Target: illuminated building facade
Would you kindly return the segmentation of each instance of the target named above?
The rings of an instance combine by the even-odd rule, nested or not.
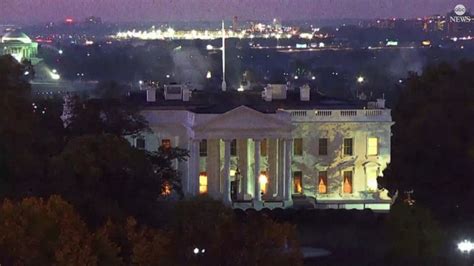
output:
[[[17,60],[20,62],[24,60],[30,60],[34,64],[40,60],[37,58],[38,48],[38,43],[34,42],[25,34],[17,31],[13,31],[5,34],[1,37],[0,46],[0,55],[4,55],[9,54],[13,56]]]
[[[185,87],[175,86],[165,87],[163,94],[152,88],[146,90],[147,102],[142,112],[149,122],[152,132],[129,141],[141,149],[154,150],[163,145],[180,147],[190,151],[190,159],[182,162],[175,161],[175,165],[182,175],[183,189],[186,196],[207,194],[235,208],[247,209],[280,208],[297,207],[303,205],[318,208],[331,208],[389,210],[391,201],[385,191],[377,188],[377,179],[390,160],[391,114],[381,99],[373,102],[349,102],[326,98],[313,91],[307,86],[290,90],[286,85],[268,85],[263,92],[257,91],[197,92]]]

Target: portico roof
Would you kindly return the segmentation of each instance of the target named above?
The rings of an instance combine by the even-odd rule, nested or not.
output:
[[[278,112],[274,114],[270,114],[262,113],[246,106],[240,106],[225,113],[218,115],[210,120],[203,123],[197,124],[193,127],[196,138],[219,138],[224,139],[253,138],[257,139],[270,138],[289,138],[293,128],[289,114],[284,112]]]

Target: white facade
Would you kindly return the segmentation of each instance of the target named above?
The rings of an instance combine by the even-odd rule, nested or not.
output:
[[[189,161],[175,163],[182,175],[183,189],[186,196],[193,196],[203,192],[236,208],[271,208],[285,208],[298,205],[302,202],[317,208],[335,208],[387,210],[390,205],[390,200],[383,191],[378,190],[376,180],[390,160],[390,142],[392,121],[389,109],[382,108],[370,109],[279,109],[274,112],[264,113],[243,105],[222,113],[201,113],[181,108],[146,108],[143,112],[153,132],[143,136],[145,148],[149,150],[155,150],[164,143],[190,150]]]

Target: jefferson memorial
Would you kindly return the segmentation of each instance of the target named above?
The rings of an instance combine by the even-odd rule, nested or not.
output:
[[[38,60],[36,57],[38,53],[38,43],[34,42],[25,34],[21,32],[16,31],[12,31],[7,33],[1,37],[0,42],[0,55],[4,55],[9,54],[13,56],[18,62],[25,60],[31,60],[32,64],[36,64]]]
[[[392,120],[390,110],[386,108],[384,99],[369,101],[345,101],[329,98],[319,94],[306,85],[299,88],[278,84],[269,84],[261,91],[218,91],[214,92],[194,91],[183,85],[169,85],[160,90],[150,87],[144,88],[146,95],[139,95],[143,108],[142,112],[153,131],[134,138],[129,138],[130,142],[140,149],[155,150],[159,147],[179,147],[191,151],[188,160],[174,162],[182,177],[183,190],[186,196],[206,194],[234,208],[249,209],[270,209],[296,207],[332,209],[370,209],[383,212],[390,208],[391,201],[386,191],[378,188],[377,179],[390,161],[390,144]]]

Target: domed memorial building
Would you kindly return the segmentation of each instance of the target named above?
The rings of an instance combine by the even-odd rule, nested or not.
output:
[[[25,34],[21,32],[17,31],[13,31],[7,33],[1,37],[0,42],[0,55],[4,55],[9,54],[13,56],[17,60],[20,62],[24,60],[30,60],[34,65],[40,60],[36,57],[38,52],[38,43],[34,42]]]

